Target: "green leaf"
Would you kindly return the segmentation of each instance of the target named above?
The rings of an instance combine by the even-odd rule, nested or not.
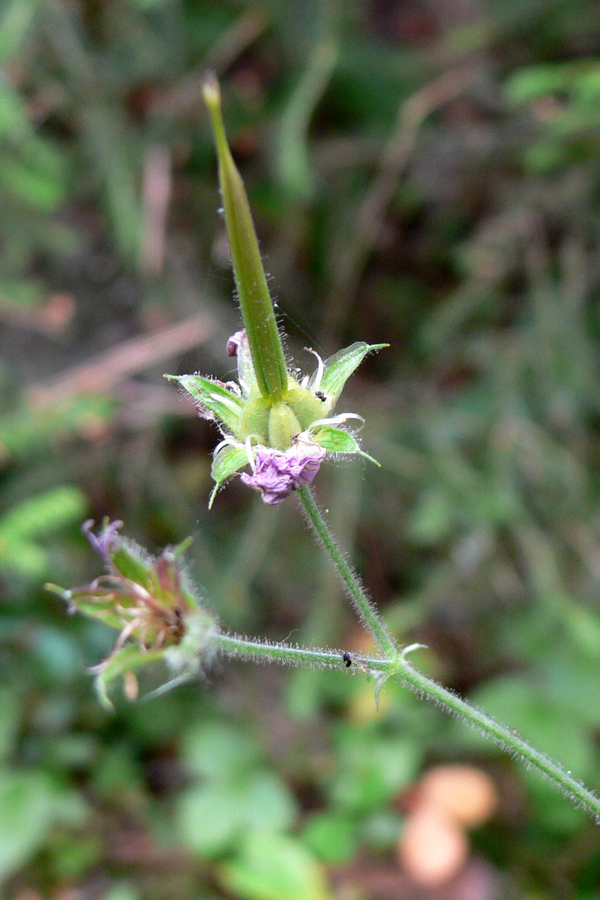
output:
[[[103,397],[88,396],[63,403],[52,405],[46,408],[38,408],[32,417],[30,406],[24,406],[0,418],[0,442],[3,446],[5,455],[20,457],[34,453],[47,453],[50,443],[57,437],[78,433],[83,423],[96,418],[102,421],[109,419],[113,405],[113,401]]]
[[[570,71],[561,64],[552,63],[519,68],[506,79],[504,87],[505,96],[508,102],[516,106],[567,88],[570,80]]]
[[[27,119],[26,106],[23,100],[16,91],[12,90],[8,84],[0,82],[0,135],[14,137],[25,134],[30,137],[32,130]],[[0,31],[0,49],[1,47],[2,36]]]
[[[0,521],[0,570],[12,570],[17,571],[26,578],[42,578],[47,574],[51,564],[51,554],[47,549],[36,542],[58,532],[63,528],[81,520],[85,511],[86,499],[82,492],[71,486],[60,486],[24,501],[5,514]]]
[[[0,171],[0,183],[17,199],[45,213],[54,212],[65,196],[65,185],[62,179],[55,178],[50,174],[25,164],[16,158],[4,157]]]
[[[415,778],[422,761],[422,751],[416,739],[406,735],[384,736],[378,729],[368,730],[359,735],[350,726],[342,726],[336,735],[338,769],[330,784],[329,794],[333,807],[344,812],[351,817],[379,811],[382,805],[396,795]]]
[[[165,654],[165,650],[142,650],[136,645],[130,644],[125,646],[111,657],[104,668],[95,679],[94,685],[101,705],[108,711],[113,711],[114,705],[108,695],[108,689],[112,682],[118,679],[126,672],[154,662],[163,658]]]
[[[251,826],[259,827],[274,831],[287,829],[292,826],[296,818],[297,812],[296,803],[286,784],[274,771],[265,769],[259,771],[249,779],[243,791],[246,808],[246,822]]]
[[[263,767],[261,754],[256,744],[241,732],[221,722],[209,721],[200,724],[185,736],[181,754],[188,771],[202,779],[201,784],[190,789],[180,798],[178,810],[179,831],[182,838],[190,847],[206,855],[216,855],[225,851],[241,829],[258,826],[272,830],[289,828],[294,822],[297,812],[295,800],[277,773]]]
[[[110,889],[107,893],[103,895],[103,900],[142,900],[142,896],[137,889],[125,882],[121,882]]]
[[[176,816],[176,826],[179,839],[192,850],[209,858],[213,858],[221,854],[231,847],[243,824],[238,793],[234,786],[220,781],[214,781],[187,790],[179,797]]]
[[[221,866],[218,872],[219,879],[227,891],[245,900],[331,900],[332,895],[328,888],[324,870],[316,859],[294,838],[256,828],[248,834],[242,844],[239,855],[233,862]]]
[[[217,492],[223,483],[242,468],[248,464],[248,457],[245,447],[242,448],[230,445],[226,445],[214,454],[211,470],[212,477],[215,482],[215,486],[211,494],[209,502],[209,508],[212,507],[213,502]]]
[[[216,419],[232,432],[237,434],[244,405],[242,399],[220,383],[199,375],[170,376],[166,375],[168,379],[176,381],[193,399],[200,407],[200,413],[208,419]]]
[[[40,5],[40,0],[12,0],[5,7],[0,20],[0,63],[4,64],[17,53]]]
[[[357,342],[338,352],[324,362],[324,369],[320,385],[316,384],[317,373],[315,372],[309,382],[309,389],[317,388],[325,393],[328,399],[328,412],[333,409],[347,380],[361,363],[367,354],[390,345],[382,344],[370,345],[363,342]]]
[[[241,832],[255,827],[275,831],[290,827],[296,818],[295,802],[282,780],[273,772],[261,769],[251,776],[235,774],[235,768],[230,772],[220,772],[219,777],[213,778],[184,792],[179,799],[176,818],[179,837],[192,850],[210,858],[218,856],[228,850],[238,839]]]
[[[341,863],[350,859],[354,852],[358,843],[358,821],[356,817],[334,812],[323,812],[312,816],[303,831],[302,838],[306,846],[325,862],[332,864]]]
[[[182,748],[182,757],[189,772],[200,777],[213,779],[218,778],[223,779],[245,777],[250,769],[255,768],[261,757],[257,746],[247,735],[220,721],[210,721],[199,724],[185,735]]]
[[[8,687],[2,687],[0,690],[0,759],[6,759],[13,751],[21,717],[21,707],[20,696],[18,692]]]
[[[44,844],[54,816],[57,798],[47,777],[35,771],[14,773],[0,770],[0,882],[25,864],[38,849]]]
[[[0,523],[0,534],[3,542],[23,541],[46,536],[81,518],[85,511],[86,497],[78,488],[66,485],[49,490],[23,502],[4,515]]]

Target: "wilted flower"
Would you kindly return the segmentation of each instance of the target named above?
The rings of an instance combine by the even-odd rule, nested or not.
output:
[[[128,697],[133,700],[137,694],[137,681],[133,671],[143,665],[162,659],[176,677],[177,683],[195,677],[211,652],[211,640],[219,630],[215,618],[202,607],[182,568],[181,556],[189,541],[171,549],[167,548],[157,557],[152,557],[141,548],[118,533],[122,522],[105,520],[97,536],[92,530],[93,522],[85,522],[83,529],[93,547],[104,557],[108,572],[86,585],[69,590],[52,585],[46,585],[66,601],[71,612],[79,612],[100,620],[120,632],[110,656],[90,670],[96,675],[96,687],[103,705],[112,707],[107,691],[110,683],[123,675]]]
[[[355,430],[363,425],[363,418],[354,412],[331,415],[345,382],[368,353],[383,346],[357,342],[323,362],[317,354],[317,367],[312,375],[298,381],[296,372],[288,374],[288,387],[278,400],[259,395],[246,334],[243,330],[229,339],[228,346],[237,350],[239,383],[226,383],[199,375],[170,376],[193,398],[202,417],[217,422],[224,437],[214,451],[212,473],[215,484],[210,500],[210,506],[218,489],[226,480],[248,465],[253,474],[243,474],[242,481],[259,491],[267,504],[278,504],[302,484],[310,483],[324,458],[359,454],[372,460],[360,447]],[[267,486],[277,473],[279,480],[274,491]]]
[[[257,447],[253,471],[252,475],[244,473],[241,477],[242,481],[260,492],[265,503],[272,505],[280,502],[301,485],[311,483],[326,453],[325,449],[316,443],[305,441],[299,441],[288,450],[284,452],[261,446]]]
[[[310,483],[326,455],[360,454],[370,459],[360,448],[352,425],[364,422],[359,415],[349,412],[333,415],[334,408],[346,381],[369,352],[386,346],[357,342],[324,362],[316,352],[317,365],[314,374],[301,378],[296,368],[287,365],[261,260],[245,189],[228,147],[221,114],[219,85],[213,75],[205,83],[204,96],[211,115],[219,166],[219,177],[235,278],[244,327],[229,339],[226,352],[238,360],[238,383],[225,383],[199,375],[170,376],[195,400],[201,416],[217,421],[224,438],[214,451],[212,470],[215,486],[209,502],[211,506],[218,489],[226,480],[248,465],[253,473],[241,476],[244,482],[259,491],[266,503],[277,504],[303,484]]]

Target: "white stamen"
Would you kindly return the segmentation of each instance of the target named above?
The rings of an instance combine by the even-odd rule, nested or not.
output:
[[[248,461],[253,473],[254,473],[255,469],[255,465],[254,456],[252,449],[252,439],[253,435],[249,435],[246,439],[245,444]]]
[[[320,426],[327,426],[329,425],[334,426],[344,424],[350,419],[358,421],[360,425],[358,429],[360,431],[364,425],[365,419],[357,413],[346,412],[348,413],[342,413],[332,417],[315,420],[315,421],[311,423],[310,429],[311,431]]]
[[[239,448],[243,446],[240,442],[236,441],[233,437],[225,437],[222,441],[218,443],[213,452],[213,456],[216,456],[220,450],[227,446],[234,446]]]
[[[306,351],[313,354],[317,359],[317,370],[313,374],[309,380],[311,390],[315,391],[320,388],[321,383],[324,372],[324,364],[320,355],[311,348],[305,348]]]

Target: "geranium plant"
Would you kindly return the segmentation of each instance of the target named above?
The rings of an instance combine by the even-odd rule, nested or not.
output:
[[[384,682],[391,677],[479,729],[486,736],[552,781],[563,793],[595,815],[600,817],[600,800],[559,764],[529,745],[527,741],[415,669],[408,657],[420,644],[399,648],[336,542],[316,502],[310,486],[326,458],[368,457],[356,436],[363,419],[356,412],[336,411],[344,384],[368,354],[387,345],[356,343],[324,361],[315,353],[314,371],[303,376],[286,356],[267,285],[245,189],[228,147],[222,118],[219,86],[214,76],[207,77],[203,94],[211,116],[219,167],[219,178],[243,328],[228,340],[227,353],[238,358],[238,381],[230,384],[200,374],[169,376],[195,401],[200,415],[216,421],[223,435],[213,454],[212,474],[215,484],[208,505],[212,504],[219,487],[236,474],[270,506],[296,494],[320,546],[329,557],[359,617],[379,648],[375,655],[357,655],[345,650],[300,647],[230,634],[221,628],[182,565],[183,544],[154,558],[120,534],[121,523],[105,521],[96,535],[88,522],[84,530],[104,560],[108,573],[83,586],[70,590],[49,586],[63,597],[70,609],[100,619],[119,632],[112,654],[94,669],[100,700],[110,708],[109,688],[123,677],[127,696],[133,700],[138,694],[136,670],[162,660],[171,676],[158,692],[195,677],[218,656],[360,672],[374,681],[376,699]]]

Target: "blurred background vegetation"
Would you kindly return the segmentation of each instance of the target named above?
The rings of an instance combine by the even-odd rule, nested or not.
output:
[[[227,629],[361,651],[365,647],[326,562],[315,552],[294,500],[270,510],[237,483],[224,488],[209,516],[210,452],[218,437],[161,377],[195,370],[231,378],[224,341],[238,326],[209,129],[199,93],[204,70],[212,66],[221,78],[229,138],[245,179],[280,315],[296,360],[310,368],[309,345],[326,355],[354,340],[389,341],[391,348],[369,360],[347,388],[347,406],[368,416],[363,444],[383,465],[324,466],[316,491],[398,641],[428,644],[415,662],[507,723],[600,789],[600,407],[597,376],[600,326],[600,17],[597,0],[295,0],[4,0],[0,8],[0,662],[0,880],[9,899],[124,900],[398,900],[591,899],[598,896],[600,845],[598,827],[551,788],[461,725],[390,684],[377,711],[371,686],[355,676],[226,664],[203,680],[143,705],[118,699],[114,716],[100,709],[85,669],[108,654],[114,636],[100,625],[70,616],[42,584],[81,584],[101,570],[79,529],[84,518],[121,518],[127,533],[152,550],[193,535],[189,566]],[[450,795],[468,771],[495,793],[495,811],[440,832],[418,828],[425,778],[443,774]],[[427,867],[445,841],[454,842],[453,866],[434,874]]]

